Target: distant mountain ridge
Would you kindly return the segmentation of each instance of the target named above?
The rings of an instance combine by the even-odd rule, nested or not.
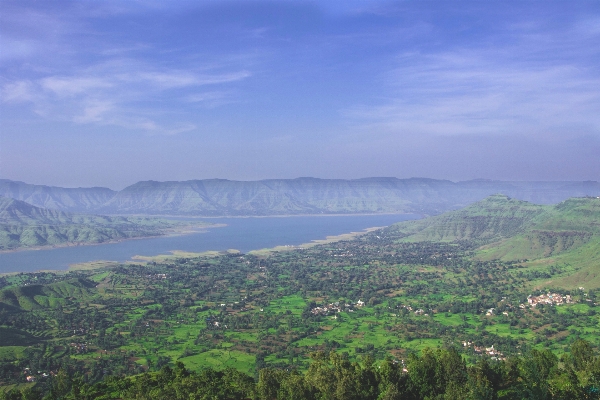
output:
[[[400,179],[383,177],[347,180],[339,179],[300,178],[292,179],[272,179],[256,181],[233,181],[221,179],[158,182],[154,181],[141,181],[117,192],[106,188],[64,188],[23,183],[0,178],[0,195],[23,201],[39,207],[63,211],[114,214],[182,215],[199,216],[249,216],[371,213],[414,213],[433,215],[460,208],[496,193],[501,193],[514,198],[539,204],[556,204],[571,197],[600,196],[600,183],[595,181],[575,182],[522,182],[479,180],[456,182],[423,178]]]
[[[23,182],[0,179],[0,196],[21,200],[38,207],[65,211],[84,212],[91,212],[98,208],[98,206],[110,200],[117,192],[110,189],[101,187],[83,188],[65,188],[41,185],[28,184]]]

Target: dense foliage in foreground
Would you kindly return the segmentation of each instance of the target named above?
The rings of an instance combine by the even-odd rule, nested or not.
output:
[[[268,368],[260,370],[257,383],[252,377],[233,369],[221,370],[205,369],[198,373],[188,371],[180,361],[174,367],[164,366],[160,371],[127,378],[110,377],[94,385],[84,384],[80,377],[70,377],[63,370],[55,377],[46,394],[30,389],[0,393],[0,399],[232,399],[338,399],[342,400],[395,399],[569,399],[600,399],[600,360],[587,341],[577,340],[573,345],[569,356],[563,356],[560,361],[549,351],[533,350],[523,357],[511,358],[505,361],[492,361],[483,356],[476,365],[469,366],[455,349],[426,349],[421,356],[410,355],[405,366],[390,359],[378,364],[368,355],[361,363],[349,361],[343,354],[319,352],[311,354],[313,361],[306,373]]]

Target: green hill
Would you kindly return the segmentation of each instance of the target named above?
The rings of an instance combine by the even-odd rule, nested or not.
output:
[[[534,224],[525,232],[498,243],[491,244],[479,250],[478,257],[482,259],[492,259],[511,260],[528,259],[525,265],[531,268],[545,268],[552,265],[568,266],[568,270],[564,273],[551,279],[540,283],[549,286],[557,286],[569,288],[585,287],[590,288],[600,287],[600,199],[594,198],[579,198],[568,200],[552,207],[535,219]]]
[[[469,241],[476,247],[475,258],[483,260],[521,261],[530,268],[544,268],[554,265],[568,266],[567,272],[545,283],[571,288],[580,286],[591,287],[600,287],[600,198],[571,198],[554,206],[537,205],[500,195],[494,195],[463,209],[416,221],[408,221],[393,225],[388,230],[400,237],[400,241],[407,242],[440,241],[450,242],[461,241]]]
[[[181,225],[182,223],[151,218],[129,218],[123,217],[76,214],[36,207],[25,202],[4,197],[0,197],[0,250],[8,250],[26,247],[71,244],[100,243],[112,240],[158,235],[171,228]]]
[[[510,237],[522,232],[531,225],[534,219],[545,212],[548,207],[514,199],[501,195],[494,195],[463,209],[420,220],[396,224],[388,229],[405,236],[402,240],[414,242],[425,241],[446,241],[471,240],[477,243],[482,244]]]
[[[69,280],[43,285],[32,285],[16,287],[10,287],[0,291],[0,310],[12,311],[31,310],[43,308],[52,308],[65,303],[66,299],[76,299],[78,300],[90,298],[93,294],[92,290],[95,286],[95,283],[82,279],[71,279]]]
[[[554,256],[577,249],[582,246],[593,244],[600,236],[600,199],[592,198],[578,198],[567,200],[553,207],[547,207],[527,224],[523,226],[522,232],[517,232],[503,241],[486,246],[480,254],[486,258],[507,259],[536,259]]]

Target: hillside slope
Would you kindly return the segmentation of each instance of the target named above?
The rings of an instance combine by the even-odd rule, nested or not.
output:
[[[499,195],[489,197],[466,208],[421,220],[402,222],[387,228],[388,232],[395,235],[402,242],[442,241],[448,242],[469,241],[474,246],[476,259],[485,260],[520,261],[522,265],[534,269],[544,269],[551,266],[559,266],[565,273],[544,283],[571,288],[581,286],[600,287],[600,198],[572,198],[553,206],[536,205]]]
[[[444,241],[448,242],[469,240],[481,246],[481,253],[490,259],[530,259],[546,257],[570,250],[588,243],[600,235],[600,198],[571,198],[554,206],[533,204],[501,195],[493,195],[468,207],[421,220],[401,222],[388,228],[388,232],[393,232],[400,235],[402,241],[416,242],[425,241]]]
[[[537,205],[507,197],[503,195],[493,195],[468,207],[436,216],[420,220],[396,224],[389,229],[405,236],[404,241],[450,241],[469,240],[482,244],[514,236],[528,227],[536,217],[543,214],[549,206]]]
[[[15,311],[31,310],[43,308],[53,308],[63,304],[69,299],[79,300],[90,298],[94,293],[92,289],[95,287],[95,283],[82,279],[76,278],[71,280],[57,282],[44,285],[33,285],[17,287],[13,287],[0,290],[0,310]]]
[[[75,214],[54,210],[43,209],[18,200],[0,197],[0,250],[9,250],[26,247],[71,244],[98,243],[127,238],[159,235],[165,230],[179,225],[179,223],[151,218],[133,218]]]
[[[533,219],[531,224],[522,232],[498,243],[487,246],[481,254],[487,258],[510,259],[538,259],[557,255],[574,249],[594,241],[600,236],[600,199],[588,198],[574,198],[565,201],[553,207],[548,207],[541,213]]]

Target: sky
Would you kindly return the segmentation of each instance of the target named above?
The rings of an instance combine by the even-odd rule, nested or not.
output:
[[[101,186],[120,189],[141,180],[181,180],[219,178],[237,180],[307,177],[354,179],[373,176],[424,177],[457,181],[475,179],[524,180],[600,180],[600,2],[596,1],[266,1],[0,1],[0,178],[64,187]]]

